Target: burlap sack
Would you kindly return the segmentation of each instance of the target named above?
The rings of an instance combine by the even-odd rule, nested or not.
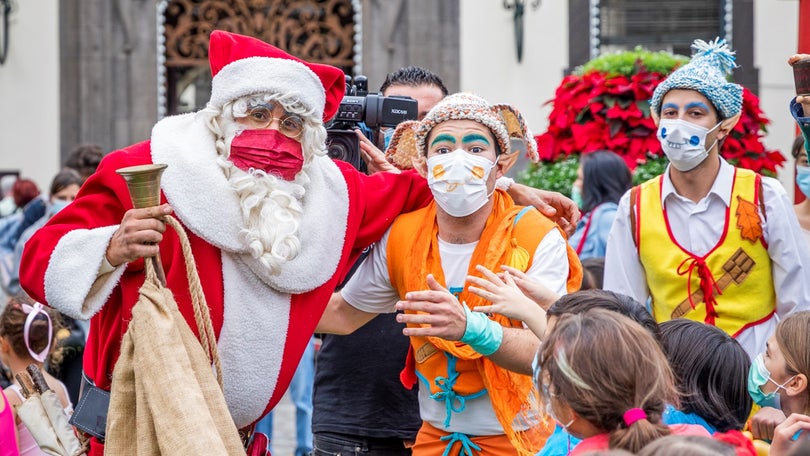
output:
[[[113,371],[110,404],[106,428],[105,455],[245,455],[239,435],[226,406],[221,386],[221,376],[212,326],[186,235],[178,222],[170,216],[167,221],[176,231],[183,247],[201,342],[196,338],[180,313],[171,292],[160,284],[150,261],[146,262],[147,279],[140,290],[140,297],[132,312],[132,319],[122,341],[120,356]],[[209,353],[213,359],[219,379],[214,374]]]

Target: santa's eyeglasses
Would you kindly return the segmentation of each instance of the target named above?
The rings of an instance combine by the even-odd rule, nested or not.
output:
[[[289,138],[297,138],[302,134],[304,126],[304,121],[300,116],[286,113],[280,117],[274,117],[273,112],[276,105],[259,105],[248,109],[245,119],[249,124],[251,128],[258,129],[264,129],[270,126],[274,121],[278,120],[278,131]]]

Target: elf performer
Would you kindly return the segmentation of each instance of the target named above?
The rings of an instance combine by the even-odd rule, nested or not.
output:
[[[722,39],[708,43],[698,40],[692,45],[696,52],[691,61],[668,76],[656,89],[650,102],[651,112],[658,128],[657,136],[670,163],[664,174],[631,189],[621,199],[609,238],[606,255],[604,288],[631,296],[643,304],[651,297],[652,312],[658,322],[682,317],[717,326],[736,339],[753,359],[761,352],[780,319],[792,312],[810,309],[810,283],[806,279],[806,268],[810,263],[810,253],[785,190],[778,181],[729,164],[720,155],[720,148],[741,117],[743,87],[727,80],[725,76],[735,67],[734,54]]]

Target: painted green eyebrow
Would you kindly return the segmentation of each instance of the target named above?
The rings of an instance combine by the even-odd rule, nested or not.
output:
[[[454,144],[456,143],[455,137],[451,135],[447,134],[440,134],[431,142],[431,146],[435,145],[438,142],[446,141],[450,142]]]
[[[488,139],[483,135],[479,134],[471,134],[464,136],[462,139],[462,143],[467,143],[479,141],[486,143],[484,144],[490,145],[490,143]]]

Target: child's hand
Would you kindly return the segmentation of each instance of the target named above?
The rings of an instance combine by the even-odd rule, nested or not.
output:
[[[526,274],[519,270],[512,267],[503,265],[501,268],[512,277],[514,283],[523,293],[543,308],[543,310],[547,310],[559,297],[555,292],[540,283],[529,278]]]
[[[509,273],[504,273],[502,278],[483,266],[479,265],[475,267],[486,279],[473,276],[467,276],[467,280],[477,286],[469,286],[469,291],[489,301],[491,305],[477,307],[471,310],[479,312],[492,312],[499,313],[508,317],[524,321],[538,312],[538,305],[522,293]]]
[[[798,454],[800,453],[791,451],[800,445],[798,439],[807,439],[807,432],[810,431],[810,417],[797,413],[793,413],[780,424],[775,429],[772,442],[770,448],[770,454],[774,456],[780,456],[790,454]]]

